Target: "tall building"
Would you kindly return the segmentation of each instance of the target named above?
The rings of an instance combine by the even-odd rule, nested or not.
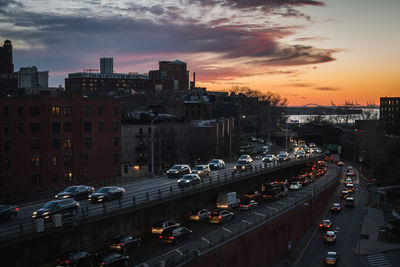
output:
[[[168,90],[185,91],[189,89],[189,72],[187,69],[187,63],[177,60],[173,61],[159,61],[159,70],[153,70],[149,72],[149,78],[155,86],[155,90]]]
[[[381,97],[380,100],[380,124],[381,126],[387,134],[400,135],[400,97]]]
[[[113,58],[100,58],[100,73],[103,74],[112,74],[113,72]]]
[[[3,45],[0,49],[0,95],[6,95],[11,94],[17,90],[17,75],[14,71],[13,57],[12,52],[12,45],[10,40],[5,40]]]
[[[47,88],[48,87],[48,83],[49,71],[38,71],[36,66],[32,66],[34,67],[30,67],[20,68],[20,69],[18,73],[18,88],[22,88],[39,87]]]
[[[49,190],[50,189],[59,190],[71,184],[92,184],[98,181],[120,176],[121,162],[121,104],[119,99],[107,97],[82,97],[82,93],[73,93],[72,96],[51,97],[50,92],[42,91],[39,96],[9,97],[0,97],[0,120],[1,124],[0,135],[1,144],[0,149],[0,200],[21,195]]]

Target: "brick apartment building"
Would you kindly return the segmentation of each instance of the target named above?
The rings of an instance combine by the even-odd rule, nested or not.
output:
[[[187,63],[177,60],[173,61],[159,61],[159,70],[153,70],[149,72],[149,80],[155,85],[155,89],[163,91],[166,90],[183,91],[187,91],[189,88],[189,72],[187,69]]]
[[[70,184],[90,184],[95,181],[111,178],[120,175],[121,161],[121,105],[119,99],[109,98],[92,98],[82,97],[82,93],[74,93],[68,97],[50,97],[50,92],[41,92],[40,96],[32,97],[2,97],[0,103],[0,121],[1,125],[0,138],[1,142],[0,157],[1,161],[0,172],[0,200],[26,194],[43,191],[49,189],[61,189]]]

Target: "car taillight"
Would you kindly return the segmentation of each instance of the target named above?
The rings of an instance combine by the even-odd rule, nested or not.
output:
[[[15,211],[19,211],[19,208],[15,208]]]
[[[170,241],[171,240],[175,238],[172,236],[169,237]]]
[[[210,218],[208,219],[211,219],[211,215],[207,216]]]
[[[56,262],[59,262],[61,260],[57,259]]]
[[[222,219],[222,216],[217,217],[220,219]]]
[[[163,237],[164,236],[160,235],[159,238],[162,239]]]
[[[330,225],[327,225],[327,227],[330,227]]]
[[[66,260],[65,263],[69,264],[71,262],[68,260]]]
[[[241,208],[243,205],[240,205]]]
[[[105,262],[103,262],[102,261],[101,266],[104,266],[105,264]]]
[[[324,226],[322,225],[324,224],[320,224],[320,227]]]
[[[122,244],[124,243],[119,243],[120,246],[124,245]]]

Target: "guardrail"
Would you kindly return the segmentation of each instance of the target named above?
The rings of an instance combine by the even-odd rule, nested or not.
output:
[[[213,173],[208,177],[202,178],[201,183],[193,186],[181,188],[176,184],[156,187],[146,192],[139,193],[127,192],[123,198],[117,201],[105,202],[101,204],[89,204],[81,207],[77,215],[69,217],[63,217],[62,226],[56,228],[52,222],[46,222],[43,230],[47,233],[51,231],[57,231],[62,228],[74,227],[101,220],[120,214],[128,213],[164,202],[179,198],[183,196],[200,192],[215,188],[225,184],[242,180],[292,166],[303,164],[309,161],[316,159],[322,155],[316,155],[303,159],[297,159],[286,162],[271,164],[263,164],[255,165],[253,169],[241,172],[235,172],[231,169],[225,169],[217,173]],[[17,237],[27,236],[34,238],[41,235],[43,232],[37,233],[34,220],[30,219],[22,223],[6,227],[0,228],[0,241],[11,241]]]

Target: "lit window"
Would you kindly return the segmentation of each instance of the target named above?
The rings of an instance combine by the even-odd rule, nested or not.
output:
[[[52,115],[55,116],[60,116],[61,110],[60,106],[52,106]]]
[[[64,139],[64,148],[66,149],[70,149],[72,146],[72,139],[70,138],[66,138],[68,139]]]
[[[65,172],[64,174],[64,178],[66,182],[72,182],[72,172]]]
[[[57,165],[57,158],[58,157],[54,156],[52,158],[52,166],[56,167]]]
[[[39,167],[40,165],[40,158],[38,157],[32,157],[32,167]]]

